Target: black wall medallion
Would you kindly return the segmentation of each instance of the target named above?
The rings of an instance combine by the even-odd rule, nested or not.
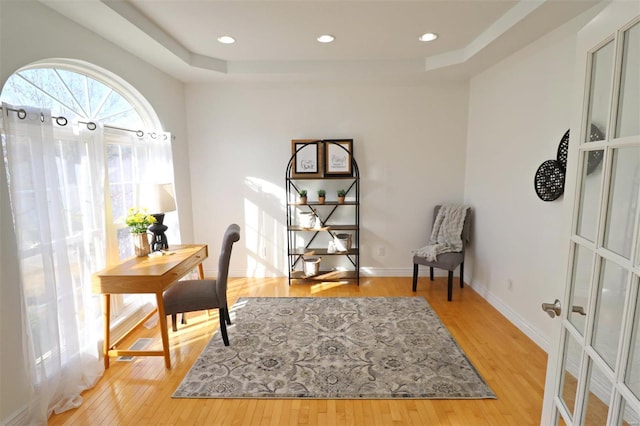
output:
[[[556,160],[547,160],[540,165],[536,172],[534,180],[534,186],[538,197],[544,201],[552,201],[560,197],[564,191],[565,176],[567,163],[569,143],[570,130],[566,130],[558,146]],[[589,151],[587,162],[587,174],[590,174],[598,168],[602,161],[604,152],[603,150]],[[589,142],[599,141],[604,139],[604,135],[595,125],[591,124]]]
[[[566,171],[568,152],[569,140],[570,130],[567,130],[563,136],[558,147],[557,153],[557,157],[556,159],[564,171]]]
[[[564,170],[560,162],[556,160],[547,160],[541,164],[536,172],[534,181],[536,193],[541,200],[546,201],[554,201],[562,195],[564,190],[565,176]]]

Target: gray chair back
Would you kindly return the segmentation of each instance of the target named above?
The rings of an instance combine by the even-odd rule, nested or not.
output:
[[[227,296],[226,294],[230,260],[233,244],[240,240],[240,227],[236,224],[230,224],[228,227],[224,235],[218,263],[218,273],[216,279],[216,290],[221,307],[227,307]]]

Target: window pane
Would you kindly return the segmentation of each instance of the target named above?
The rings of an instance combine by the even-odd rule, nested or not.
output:
[[[609,408],[609,402],[613,386],[611,382],[603,372],[599,371],[594,363],[590,359],[591,367],[591,373],[586,396],[586,403],[584,419],[584,426],[595,426],[606,425]]]
[[[622,137],[636,135],[640,134],[640,96],[640,78],[637,77],[640,75],[640,22],[625,32],[623,46],[623,56],[621,80],[621,88],[617,114],[616,137]]]
[[[638,295],[636,300],[634,328],[632,336],[630,352],[625,379],[626,384],[638,399],[640,396],[640,295]]]
[[[586,133],[585,142],[590,142],[598,139],[593,137],[592,126],[596,127],[602,135],[606,135],[608,119],[609,103],[611,90],[613,63],[613,42],[610,42],[592,54],[591,75],[591,82],[589,96],[589,106],[587,124],[587,129],[590,129]]]
[[[622,403],[622,421],[619,423],[623,426],[635,426],[640,425],[640,413],[634,411],[627,403],[623,398]]]
[[[613,172],[609,200],[609,214],[606,221],[605,230],[604,246],[630,260],[632,248],[636,212],[638,208],[638,195],[640,191],[640,147],[626,147],[613,150]]]
[[[595,334],[593,346],[598,353],[611,368],[614,369],[618,346],[618,342],[622,325],[622,320],[626,286],[627,273],[625,269],[608,260],[603,259],[602,268],[599,285],[599,298],[597,303],[594,334]]]
[[[582,307],[586,313],[588,303],[592,269],[593,253],[588,249],[584,247],[576,245],[574,256],[572,276],[572,286],[571,307]],[[584,335],[585,326],[587,317],[574,311],[569,314],[569,321],[577,328],[581,335]]]
[[[584,152],[582,187],[581,188],[580,204],[578,212],[578,223],[577,234],[593,242],[596,236],[596,230],[597,216],[599,209],[599,201],[601,193],[602,167],[602,156],[605,154],[603,150],[592,151]]]
[[[561,391],[561,398],[572,417],[574,416],[574,409],[577,391],[579,373],[581,364],[582,352],[580,344],[573,338],[569,332],[565,331],[566,335],[566,343],[565,359],[563,360],[564,368],[563,379]]]

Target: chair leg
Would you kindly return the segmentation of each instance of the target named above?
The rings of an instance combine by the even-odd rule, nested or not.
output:
[[[464,262],[462,262],[460,266],[460,288],[464,288]]]
[[[229,310],[228,307],[225,307],[225,319],[227,324],[230,325],[232,324],[230,318]]]
[[[229,346],[229,342],[227,332],[225,319],[227,314],[225,312],[225,308],[219,308],[219,320],[221,333],[223,341],[225,346]]]
[[[453,271],[448,271],[448,284],[447,295],[448,301],[451,301],[452,299],[453,278]]]
[[[172,326],[172,330],[175,332],[177,332],[177,314],[172,314],[171,316]]]
[[[417,291],[417,287],[418,271],[419,266],[418,264],[414,264],[413,267],[413,282],[412,280],[413,286],[413,292],[415,292]]]
[[[185,325],[187,324],[186,317],[186,313],[182,313],[182,317],[181,324]]]
[[[432,267],[430,267],[430,280],[433,281],[434,279],[434,268]]]

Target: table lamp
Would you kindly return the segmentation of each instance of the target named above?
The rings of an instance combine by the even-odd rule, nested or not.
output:
[[[163,224],[165,213],[175,211],[176,207],[174,192],[173,183],[164,183],[162,184],[140,184],[138,188],[138,205],[143,208],[147,209],[156,220],[157,221],[148,228],[153,234],[153,239],[150,245],[152,251],[166,250],[169,247],[165,231],[169,228]]]

